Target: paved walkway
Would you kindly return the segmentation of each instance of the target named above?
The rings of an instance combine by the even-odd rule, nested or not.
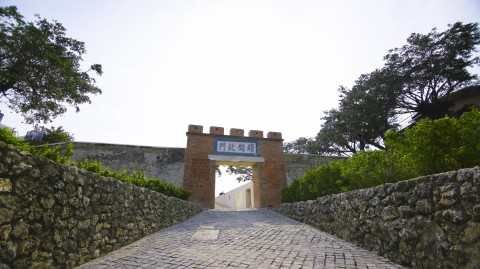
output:
[[[235,210],[231,208],[221,204],[215,203],[215,209],[218,210]]]
[[[271,209],[260,209],[244,211],[227,211],[211,210],[205,211],[185,222],[162,230],[84,265],[80,268],[211,268],[370,268],[404,268],[372,253],[309,226],[287,218]]]

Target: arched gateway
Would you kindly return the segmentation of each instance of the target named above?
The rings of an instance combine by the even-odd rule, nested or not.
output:
[[[207,208],[214,208],[215,202],[215,167],[219,165],[252,166],[253,174],[253,186],[254,206],[258,208],[263,207],[277,207],[281,201],[281,189],[285,187],[287,182],[285,159],[283,151],[283,140],[280,132],[269,132],[264,139],[262,131],[251,130],[246,138],[243,129],[230,128],[230,135],[224,135],[224,127],[210,127],[210,133],[203,133],[203,125],[189,125],[187,134],[187,146],[185,154],[185,165],[183,187],[192,193],[190,201],[198,203]]]

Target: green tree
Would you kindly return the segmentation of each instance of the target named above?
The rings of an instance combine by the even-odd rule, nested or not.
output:
[[[73,144],[68,144],[65,150],[62,150],[60,145],[53,147],[49,147],[48,143],[44,143],[43,146],[39,147],[32,145],[26,141],[19,138],[14,135],[13,130],[6,128],[2,128],[0,125],[0,141],[10,144],[14,146],[20,150],[28,152],[31,154],[40,156],[45,157],[54,161],[58,163],[67,164],[71,164],[70,158],[73,152]]]
[[[404,134],[394,131],[386,133],[386,143],[389,147],[390,158],[400,167],[397,172],[403,176],[403,179],[416,176],[432,174],[480,165],[480,111],[474,108],[472,111],[464,113],[458,120],[453,118],[444,118],[435,120],[425,119],[420,120],[413,128],[404,130]]]
[[[407,40],[407,44],[400,48],[393,49],[385,56],[386,66],[393,75],[391,79],[395,80],[402,89],[399,93],[397,106],[402,113],[414,113],[420,116],[435,119],[444,117],[448,112],[448,108],[452,105],[448,97],[452,92],[470,85],[478,84],[477,75],[470,73],[468,69],[480,64],[479,57],[474,57],[473,53],[480,42],[480,31],[477,23],[464,24],[458,21],[443,32],[439,32],[434,28],[428,35],[413,33]]]
[[[321,129],[316,138],[316,142],[310,144],[311,153],[332,154],[344,155],[358,152],[371,148],[380,149],[384,149],[383,140],[383,135],[386,131],[396,127],[394,122],[395,118],[396,92],[398,89],[392,80],[385,79],[390,75],[386,69],[384,70],[376,70],[372,73],[361,75],[351,90],[341,86],[339,89],[341,99],[339,104],[339,108],[326,111],[323,118],[324,122]]]
[[[369,150],[367,151],[362,151],[352,155],[351,157],[344,162],[341,168],[342,172],[341,174],[344,182],[348,182],[348,189],[352,190],[366,188],[390,182],[395,182],[401,179],[403,179],[398,172],[394,161],[389,156],[389,150],[379,150],[375,151]]]
[[[350,190],[347,183],[343,180],[342,173],[343,160],[338,162],[333,162],[327,165],[323,165],[307,171],[301,179],[295,179],[292,184],[282,190],[282,202],[292,202],[310,200],[316,199],[318,197]]]
[[[34,147],[25,142],[14,135],[14,130],[7,128],[3,128],[0,124],[0,141],[10,144],[23,151],[32,152],[34,149]]]
[[[383,141],[385,131],[398,127],[395,123],[398,115],[404,113],[414,113],[420,118],[427,117],[433,119],[441,118],[448,114],[448,110],[452,103],[451,94],[467,86],[478,84],[477,75],[469,73],[469,68],[480,64],[479,57],[474,57],[475,47],[480,44],[480,31],[477,23],[464,24],[457,22],[444,32],[438,32],[435,28],[427,35],[414,33],[408,38],[405,46],[391,50],[385,57],[386,64],[382,69],[360,76],[351,90],[343,86],[339,87],[340,95],[339,107],[325,112],[321,129],[314,140],[302,138],[286,144],[285,150],[292,152],[344,155],[348,155],[370,149],[384,149]]]
[[[67,106],[73,106],[78,113],[80,104],[90,103],[89,94],[100,94],[101,90],[94,85],[96,81],[87,73],[92,70],[98,75],[102,75],[102,66],[94,63],[87,72],[80,69],[80,64],[83,60],[82,56],[86,51],[84,43],[66,36],[66,29],[57,21],[50,22],[37,16],[37,22],[26,22],[15,6],[0,7],[0,101],[7,103],[10,108],[18,113],[21,113],[27,123],[48,122],[67,111]]]
[[[235,166],[229,165],[226,171],[226,172],[231,175],[237,175],[236,180],[239,182],[237,183],[251,181],[253,178],[253,172],[252,167],[248,166]]]
[[[386,132],[385,138],[386,150],[364,151],[354,154],[348,159],[323,165],[308,171],[301,179],[297,179],[289,186],[282,190],[282,202],[290,202],[314,199],[321,196],[380,185],[389,182],[396,182],[411,178],[472,167],[480,165],[480,111],[477,107],[461,115],[459,119],[451,118],[444,118],[435,120],[425,119],[420,120],[418,124],[402,133],[395,131]]]
[[[65,131],[62,126],[60,126],[56,128],[52,126],[52,127],[48,128],[44,127],[35,127],[36,131],[42,132],[44,135],[41,142],[44,143],[54,143],[69,142],[74,140],[74,139],[73,135]]]
[[[315,142],[314,138],[311,138],[301,137],[296,140],[291,142],[284,143],[283,148],[285,153],[300,154],[314,154],[316,149]]]

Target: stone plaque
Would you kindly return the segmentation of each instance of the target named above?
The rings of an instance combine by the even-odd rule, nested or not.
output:
[[[215,154],[220,155],[230,155],[253,156],[259,156],[259,141],[256,139],[245,139],[233,138],[215,137]]]

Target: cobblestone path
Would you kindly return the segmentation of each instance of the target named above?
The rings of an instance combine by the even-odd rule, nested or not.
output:
[[[211,210],[205,211],[185,222],[159,231],[118,250],[83,265],[79,268],[206,268],[370,268],[404,268],[372,253],[342,240],[306,225],[290,219],[270,209],[259,209],[244,211],[227,211]]]

